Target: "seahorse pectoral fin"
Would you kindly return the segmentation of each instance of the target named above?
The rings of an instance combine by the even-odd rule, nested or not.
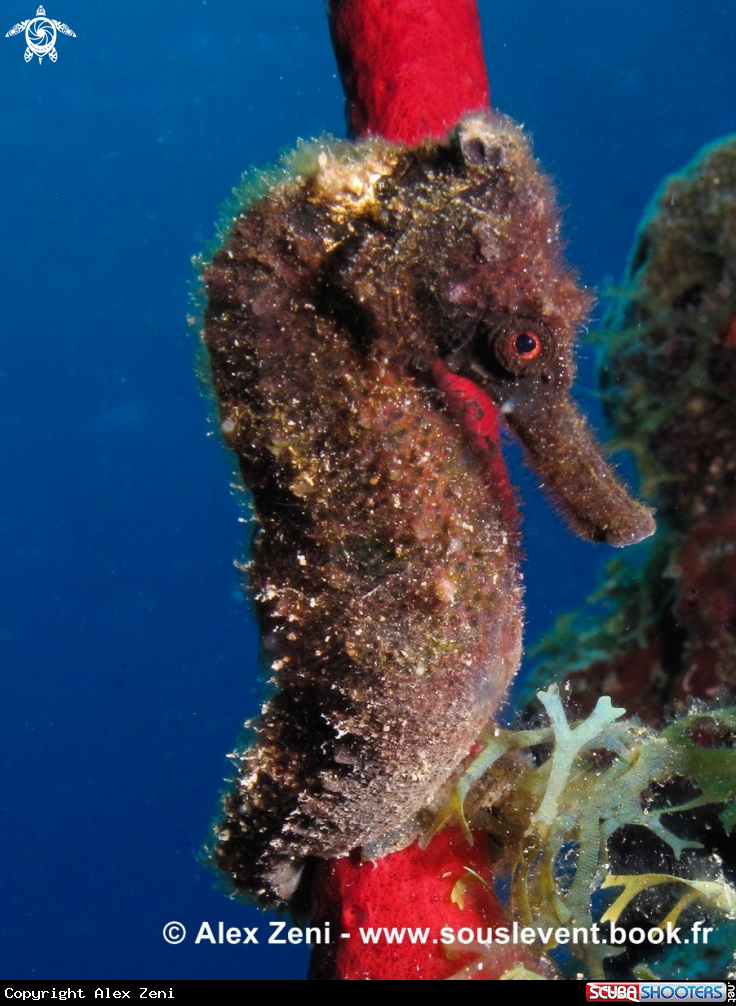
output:
[[[605,461],[586,421],[566,397],[540,404],[538,398],[506,403],[501,409],[527,451],[535,468],[543,478],[545,486],[580,537],[620,547],[638,542],[653,534],[656,528],[652,509],[631,497],[611,466]]]

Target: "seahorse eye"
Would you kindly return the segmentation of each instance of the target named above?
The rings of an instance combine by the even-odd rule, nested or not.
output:
[[[521,332],[513,333],[509,340],[511,352],[516,355],[519,360],[527,361],[536,359],[540,354],[542,350],[542,342],[539,336],[532,332]]]
[[[501,378],[512,376],[520,378],[537,374],[549,361],[554,352],[554,337],[552,331],[530,319],[518,318],[486,319],[479,329],[473,347],[476,359],[488,372]]]

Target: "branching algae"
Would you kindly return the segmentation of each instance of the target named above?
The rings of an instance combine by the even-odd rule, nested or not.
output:
[[[661,732],[634,721],[620,720],[624,710],[613,707],[607,697],[601,698],[590,716],[573,728],[569,727],[556,685],[538,694],[552,726],[528,731],[491,731],[486,747],[469,769],[470,786],[466,786],[464,804],[476,827],[484,826],[500,843],[509,878],[510,916],[522,926],[534,927],[544,951],[564,950],[569,958],[563,969],[596,978],[604,977],[603,961],[626,952],[630,940],[656,950],[662,945],[701,941],[696,953],[707,954],[704,917],[713,925],[736,916],[736,893],[719,856],[713,852],[714,830],[726,839],[736,827],[736,709],[689,712]],[[552,754],[538,763],[517,754],[522,748],[550,749]],[[476,947],[480,957],[494,955],[492,940]],[[483,795],[484,787],[495,794],[490,807]],[[694,811],[701,825],[693,829]]]

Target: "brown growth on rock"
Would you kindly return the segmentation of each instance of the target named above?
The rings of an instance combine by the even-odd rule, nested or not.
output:
[[[643,483],[659,514],[659,530],[649,557],[635,565],[613,564],[598,594],[611,600],[610,616],[591,627],[564,618],[558,633],[542,645],[549,656],[534,681],[568,679],[576,710],[589,711],[599,694],[610,694],[620,706],[650,722],[661,723],[690,699],[732,699],[736,691],[736,370],[736,138],[730,137],[705,149],[690,165],[666,180],[653,201],[636,236],[625,286],[608,318],[601,382],[608,413],[620,446],[630,449],[639,467]]]

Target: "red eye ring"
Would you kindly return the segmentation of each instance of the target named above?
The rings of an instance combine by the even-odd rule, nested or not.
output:
[[[528,331],[513,332],[508,341],[508,346],[511,357],[524,362],[531,361],[537,358],[541,353],[543,348],[541,339],[536,333]]]

